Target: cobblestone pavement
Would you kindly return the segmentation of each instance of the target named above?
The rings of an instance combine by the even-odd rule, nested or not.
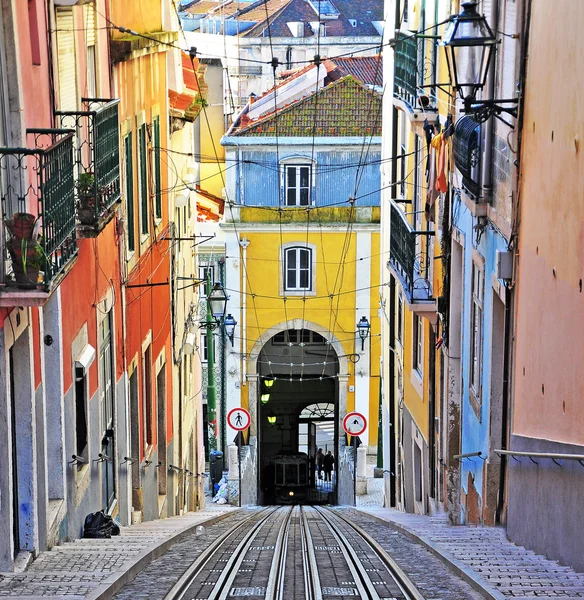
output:
[[[449,562],[461,576],[485,590],[490,598],[501,600],[505,598],[537,598],[541,600],[575,600],[584,597],[584,573],[579,573],[514,544],[508,540],[504,529],[496,527],[451,526],[445,515],[426,516],[409,514],[386,508],[362,507],[359,512],[374,516],[380,521],[386,522],[395,530],[405,532],[419,540],[431,551]]]
[[[120,536],[99,540],[82,539],[66,543],[40,554],[27,571],[20,573],[0,573],[0,598],[17,598],[24,600],[51,596],[54,600],[65,600],[97,599],[111,586],[121,587],[128,577],[132,577],[143,568],[154,558],[182,538],[184,534],[232,512],[232,507],[214,505],[202,511],[162,520],[147,522],[130,527],[122,527]]]

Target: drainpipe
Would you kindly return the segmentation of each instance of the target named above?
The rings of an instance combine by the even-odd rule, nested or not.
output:
[[[242,309],[242,329],[240,347],[240,351],[242,358],[242,385],[246,385],[247,381],[247,356],[245,350],[245,343],[247,336],[246,326],[247,324],[247,313],[246,309],[247,303],[247,267],[246,263],[247,255],[247,248],[251,242],[245,237],[241,238],[239,243],[242,250],[242,267],[243,271],[242,288],[242,300],[241,305]]]
[[[481,176],[483,202],[492,202],[492,167],[493,143],[494,117],[490,117],[484,125],[484,146],[485,150]],[[490,66],[485,88],[485,98],[490,99],[494,98],[495,90],[495,82],[496,60],[493,60]],[[492,0],[490,8],[489,22],[494,32],[498,32],[498,22],[499,0]]]

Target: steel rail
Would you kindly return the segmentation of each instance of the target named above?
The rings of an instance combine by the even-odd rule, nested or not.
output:
[[[242,522],[235,525],[208,546],[186,571],[166,595],[163,600],[180,600],[191,585],[193,581],[205,566],[212,558],[218,548],[226,542],[232,535],[236,533],[252,520],[258,517],[258,514],[252,514]],[[266,508],[259,513],[260,519],[258,525],[263,524],[277,509]]]
[[[366,571],[365,568],[348,539],[331,517],[318,507],[314,507],[329,528],[334,537],[337,541],[352,575],[360,597],[364,599],[375,600],[381,600],[381,599],[374,587],[374,585]]]
[[[305,567],[305,578],[308,584],[306,588],[305,593],[307,600],[323,600],[322,591],[318,569],[318,565],[314,549],[314,545],[306,517],[304,508],[300,507],[301,521],[303,536],[303,542],[307,552],[304,561]]]
[[[274,552],[267,585],[265,598],[271,600],[275,600],[279,598],[283,598],[282,594],[283,590],[287,551],[287,546],[289,531],[291,517],[294,511],[294,507],[290,507],[290,509],[280,528],[275,546]]]
[[[399,566],[395,561],[371,536],[360,527],[352,522],[347,518],[328,509],[318,508],[319,512],[325,512],[335,517],[332,517],[341,520],[355,531],[372,549],[385,566],[391,576],[402,591],[408,600],[426,600],[403,570]]]
[[[300,538],[302,553],[302,567],[305,595],[305,600],[314,600],[314,596],[313,581],[311,575],[311,569],[308,551],[308,546],[304,529],[302,507],[298,505]]]
[[[238,570],[248,551],[254,541],[260,532],[263,526],[271,516],[271,514],[260,521],[253,530],[248,533],[238,545],[231,556],[208,597],[208,600],[226,600],[230,593],[230,588],[238,573]],[[278,507],[272,514],[280,512],[281,507]],[[278,534],[278,540],[282,532],[281,527]]]

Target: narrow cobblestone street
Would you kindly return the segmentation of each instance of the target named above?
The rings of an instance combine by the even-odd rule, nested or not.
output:
[[[367,494],[357,497],[357,508],[339,507],[338,511],[371,535],[399,564],[428,600],[474,600],[482,597],[500,600],[504,598],[575,599],[584,597],[584,575],[508,542],[504,529],[468,526],[451,527],[445,515],[426,516],[407,514],[382,507],[382,480],[368,477]],[[27,599],[50,597],[60,600],[93,600],[111,598],[122,600],[162,598],[199,555],[233,525],[260,509],[240,509],[212,504],[204,511],[121,529],[121,535],[107,540],[80,540],[62,545],[40,555],[25,572],[0,574],[0,597]],[[241,568],[254,570],[259,567],[249,557]],[[289,562],[299,568],[299,558]],[[302,552],[301,546],[296,545],[294,553]]]

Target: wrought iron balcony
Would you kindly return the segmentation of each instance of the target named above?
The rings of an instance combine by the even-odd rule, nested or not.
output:
[[[1,257],[0,306],[29,306],[42,304],[46,299],[51,286],[77,253],[74,210],[73,132],[69,130],[53,129],[27,130],[35,139],[35,148],[0,148],[0,183],[4,228],[3,233],[4,251]]]
[[[428,42],[435,43],[434,36],[428,36],[398,33],[393,45],[394,51],[394,98],[404,103],[412,110],[435,111],[436,103],[434,84],[435,66],[434,50],[429,47]]]
[[[79,235],[83,237],[96,237],[115,214],[115,206],[121,199],[119,129],[118,100],[96,99],[82,98],[87,110],[76,112],[56,112],[62,126],[76,130],[75,163],[78,175],[75,188],[76,200],[76,213]]]
[[[429,276],[430,261],[434,259],[428,251],[429,244],[419,244],[417,239],[421,236],[434,236],[434,231],[418,231],[414,230],[401,209],[395,203],[391,202],[390,254],[388,265],[394,275],[398,280],[403,288],[406,299],[412,310],[416,311],[416,304],[421,312],[434,309],[436,304],[432,294],[432,283]]]

